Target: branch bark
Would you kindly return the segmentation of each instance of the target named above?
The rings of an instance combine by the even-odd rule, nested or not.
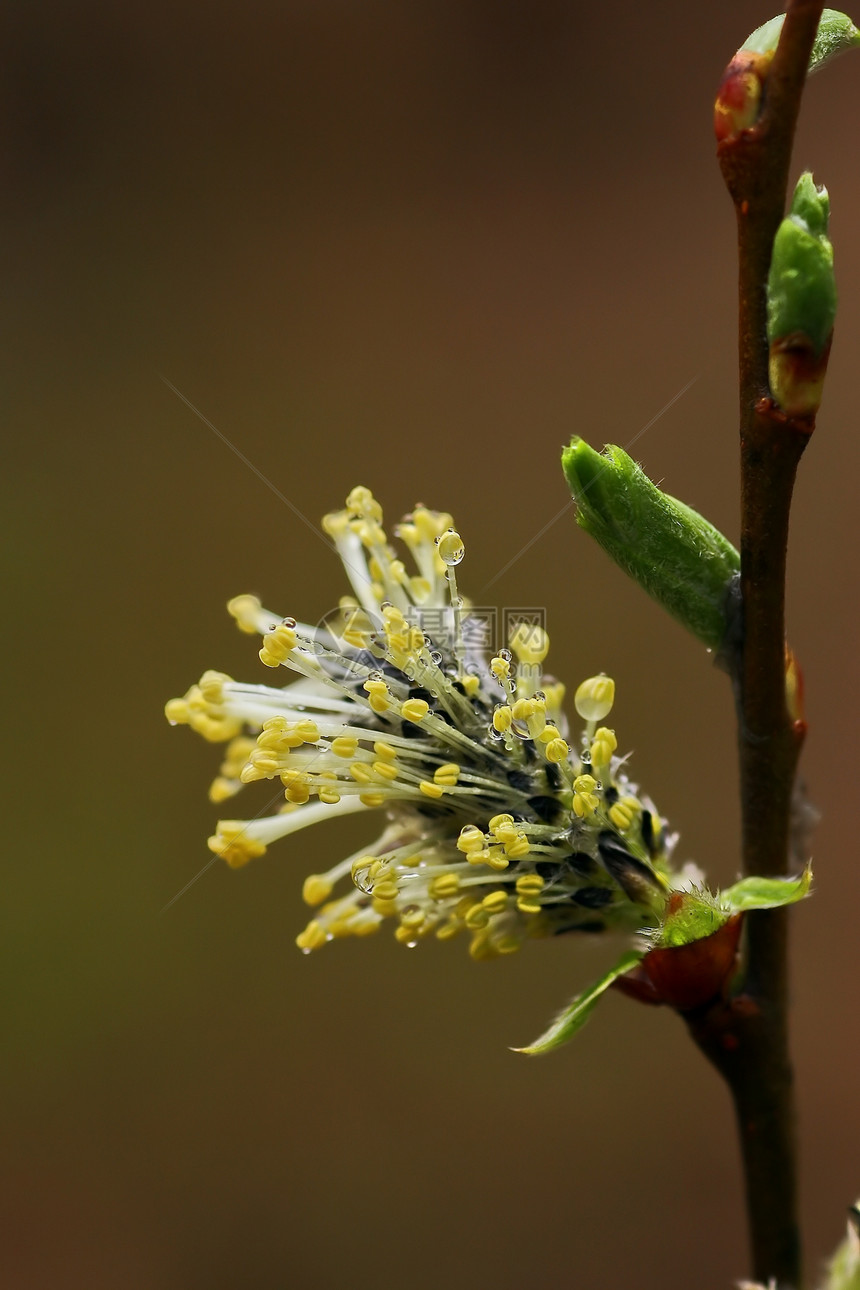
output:
[[[738,228],[741,503],[741,642],[733,666],[737,707],[742,816],[743,872],[773,877],[788,870],[791,797],[805,727],[791,717],[786,706],[784,593],[789,514],[796,467],[814,426],[812,420],[787,418],[769,396],[766,324],[766,285],[774,236],[784,213],[792,144],[809,58],[823,6],[818,0],[791,0],[767,80],[761,115],[753,127],[719,144],[719,162],[736,210]],[[787,910],[748,913],[741,993],[686,1018],[693,1037],[726,1080],[734,1101],[742,1152],[754,1276],[763,1283],[774,1277],[781,1290],[795,1290],[801,1284],[801,1256],[797,1215],[795,1115],[788,1041]]]

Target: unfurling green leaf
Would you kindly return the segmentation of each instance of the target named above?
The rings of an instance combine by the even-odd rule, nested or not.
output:
[[[661,491],[620,447],[609,445],[599,454],[578,436],[562,454],[562,464],[577,506],[577,521],[640,586],[709,648],[718,650],[726,637],[728,602],[741,565],[738,552],[718,530],[690,507]]]
[[[796,879],[745,878],[716,897],[705,890],[675,890],[668,894],[656,927],[641,929],[639,935],[646,948],[626,952],[604,976],[572,1000],[534,1044],[512,1050],[530,1055],[545,1054],[567,1042],[584,1026],[603,994],[622,977],[633,974],[620,984],[624,991],[643,1001],[672,1007],[683,1013],[702,1006],[725,993],[735,975],[742,916],[747,911],[770,909],[800,901],[809,893],[812,877],[811,865]]]
[[[834,9],[824,9],[821,18],[809,62],[809,74],[813,73],[840,54],[860,44],[860,33],[848,16]],[[758,28],[745,41],[740,49],[762,54],[773,53],[777,47],[786,14],[780,14]]]
[[[753,876],[744,879],[720,893],[720,904],[734,913],[760,909],[771,909],[798,902],[809,894],[812,881],[812,865],[808,864],[799,878],[766,878]]]
[[[805,171],[798,182],[788,217],[783,220],[775,236],[767,287],[767,332],[770,350],[769,379],[772,395],[789,416],[809,416],[816,411],[820,403],[836,312],[836,293],[832,245],[828,238],[829,198],[825,188],[816,188],[811,173]]]
[[[562,1010],[546,1031],[532,1045],[512,1050],[529,1055],[535,1055],[547,1053],[567,1042],[586,1022],[601,997],[613,982],[636,966],[643,959],[643,951],[627,951],[606,974],[585,991],[572,1000],[568,1006]]]

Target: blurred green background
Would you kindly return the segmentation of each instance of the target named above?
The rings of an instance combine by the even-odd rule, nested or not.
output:
[[[574,1046],[541,1062],[511,1054],[609,960],[615,947],[560,940],[493,964],[472,964],[460,942],[407,952],[386,935],[300,956],[301,878],[374,836],[372,822],[333,824],[286,842],[239,874],[217,864],[164,913],[160,910],[205,864],[217,750],[164,722],[162,705],[210,667],[266,681],[252,641],[236,632],[223,607],[239,591],[313,622],[345,589],[339,565],[325,546],[159,379],[165,375],[314,523],[359,481],[373,486],[392,520],[418,500],[453,512],[468,544],[460,582],[475,597],[566,502],[557,453],[572,432],[626,445],[691,378],[698,380],[635,444],[649,474],[736,534],[733,215],[714,161],[709,111],[723,64],[770,10],[757,4],[484,2],[83,3],[7,9],[3,120],[6,456],[0,512],[6,611],[4,969],[1,1282],[11,1288],[381,1287],[722,1287],[747,1266],[729,1100],[672,1015],[613,996]],[[838,62],[809,86],[795,157],[830,186],[841,306],[820,426],[801,468],[790,557],[790,634],[806,673],[810,734],[803,766],[823,819],[814,840],[819,892],[794,918],[794,1033],[810,1266],[841,1236],[844,1211],[860,1190],[856,922],[857,538],[860,177],[854,144],[860,59]],[[730,693],[705,654],[602,557],[566,514],[491,587],[498,604],[547,606],[553,669],[570,683],[601,669],[617,678],[614,724],[641,781],[682,834],[680,852],[725,882],[736,875],[738,823]]]

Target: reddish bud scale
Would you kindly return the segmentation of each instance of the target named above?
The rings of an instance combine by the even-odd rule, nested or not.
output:
[[[714,128],[717,141],[721,143],[736,136],[756,123],[759,115],[765,83],[774,52],[759,53],[748,50],[739,50],[726,68],[721,81],[714,107]]]
[[[653,986],[660,1001],[682,1012],[698,1007],[722,995],[734,971],[743,915],[737,914],[729,918],[723,926],[709,936],[679,947],[657,948],[649,952],[642,961],[641,968]]]
[[[616,989],[642,1003],[671,1006],[681,1012],[687,1012],[722,996],[734,973],[743,915],[739,913],[730,917],[716,932],[682,946],[652,949],[637,966],[613,983]],[[681,893],[675,893],[668,904],[684,899]]]
[[[817,352],[811,340],[803,332],[795,332],[771,342],[769,353],[769,382],[772,393],[786,415],[793,418],[813,417],[820,405],[830,350],[830,340],[821,353]]]
[[[803,673],[795,654],[786,642],[785,651],[785,665],[786,699],[789,715],[796,730],[800,729],[805,732],[806,728]]]

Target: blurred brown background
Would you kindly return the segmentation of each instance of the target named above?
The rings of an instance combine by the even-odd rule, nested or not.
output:
[[[216,865],[163,915],[160,910],[206,862],[216,750],[164,723],[162,705],[209,667],[264,680],[254,644],[233,629],[223,604],[241,590],[313,622],[345,589],[338,563],[304,525],[158,378],[164,374],[313,522],[358,482],[373,486],[393,519],[417,500],[453,511],[469,547],[461,582],[475,596],[566,501],[557,452],[570,433],[626,444],[691,377],[697,382],[635,445],[648,473],[736,534],[733,217],[714,162],[709,109],[723,64],[770,9],[759,4],[430,2],[93,4],[75,6],[21,5],[7,12],[3,252],[7,423],[2,509],[7,646],[4,973],[1,1280],[9,1288],[430,1287],[725,1287],[747,1264],[728,1097],[671,1015],[613,997],[574,1046],[541,1062],[512,1055],[614,952],[565,940],[475,966],[460,942],[405,952],[387,935],[302,958],[292,942],[305,920],[300,880],[374,834],[371,821],[302,834],[238,875]],[[860,339],[860,195],[855,146],[860,64],[855,54],[810,84],[795,158],[830,186],[842,303],[823,414],[799,479],[791,556],[789,630],[805,669],[811,730],[804,766],[823,818],[815,840],[819,892],[795,917],[794,1026],[810,1266],[841,1236],[845,1206],[858,1195],[856,737],[858,415],[854,395]],[[614,723],[643,783],[682,833],[681,851],[724,882],[736,875],[738,820],[729,689],[704,653],[606,562],[567,514],[492,586],[498,604],[548,606],[553,668],[571,683],[605,668],[619,683]]]

